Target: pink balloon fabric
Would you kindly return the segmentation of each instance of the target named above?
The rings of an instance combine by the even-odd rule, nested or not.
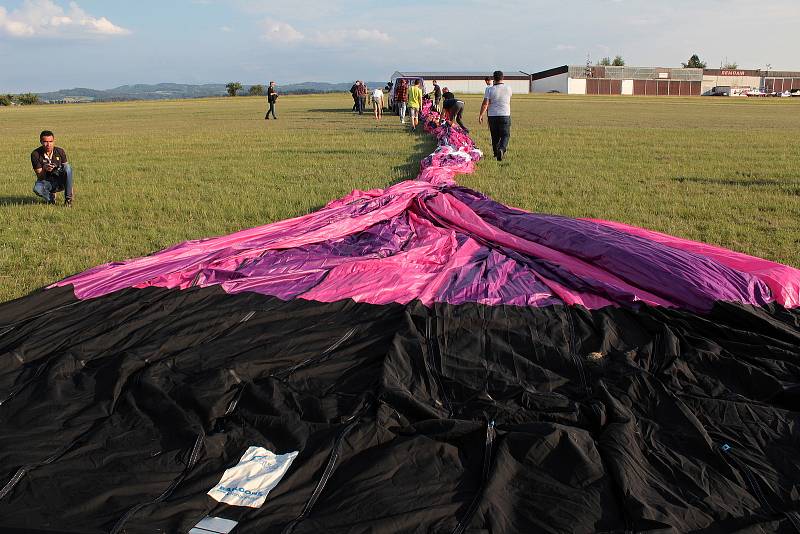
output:
[[[786,307],[800,307],[800,272],[796,268],[618,223],[531,213],[502,205],[475,191],[456,185],[455,176],[473,172],[482,155],[465,131],[443,122],[427,102],[423,110],[423,129],[437,138],[437,150],[422,160],[418,177],[383,189],[355,191],[310,214],[218,237],[184,242],[149,256],[102,265],[62,280],[50,287],[72,285],[78,299],[94,298],[124,289],[153,286],[180,289],[218,285],[228,293],[250,291],[287,299],[298,298],[326,302],[348,299],[375,304],[419,302],[430,305],[436,302],[523,306],[579,305],[590,309],[645,304],[707,312],[718,301],[763,305],[775,302]]]

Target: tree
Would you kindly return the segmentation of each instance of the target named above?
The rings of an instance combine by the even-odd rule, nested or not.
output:
[[[226,88],[228,95],[233,97],[237,96],[237,92],[242,89],[242,86],[240,82],[230,82],[226,84]]]
[[[32,105],[40,103],[38,95],[33,93],[23,93],[25,94],[20,94],[16,96],[17,102],[22,105]]]
[[[739,67],[737,62],[729,62],[726,60],[727,61],[723,64],[722,68],[726,70],[735,70]]]
[[[12,95],[0,95],[0,106],[10,106],[12,103],[13,98]]]
[[[697,54],[693,54],[689,59],[687,63],[682,63],[683,68],[698,68],[702,69],[706,68],[707,63],[701,61]]]
[[[262,85],[259,84],[250,86],[248,93],[251,96],[263,96],[264,94],[264,89]]]
[[[612,63],[610,64],[613,66],[625,66],[625,61],[621,55],[616,55]]]
[[[599,60],[598,65],[601,66],[609,66],[611,65],[611,61],[610,57],[603,57],[603,58]]]

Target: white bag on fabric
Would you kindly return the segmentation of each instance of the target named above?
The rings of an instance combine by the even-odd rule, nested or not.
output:
[[[234,506],[243,506],[258,508],[263,505],[269,492],[278,484],[289,468],[299,452],[295,451],[280,455],[275,454],[262,447],[251,446],[246,451],[237,465],[225,471],[219,483],[207,494],[216,500]]]

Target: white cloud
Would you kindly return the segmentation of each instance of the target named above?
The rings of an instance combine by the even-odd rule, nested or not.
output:
[[[577,46],[565,44],[559,44],[554,47],[554,50],[559,51],[566,51],[575,50]]]
[[[218,29],[223,32],[229,32],[233,31],[231,27],[227,26],[222,26]]]
[[[426,37],[421,41],[424,46],[438,46],[441,44],[440,41],[435,38],[431,37]]]
[[[344,29],[340,30],[331,30],[315,33],[311,39],[315,43],[321,45],[336,45],[345,44],[349,42],[363,42],[386,43],[391,40],[390,35],[375,29],[355,29],[353,30]]]
[[[303,40],[306,37],[288,23],[267,19],[263,21],[264,31],[262,38],[267,41],[275,43],[290,44],[296,43]]]
[[[91,36],[114,36],[130,34],[129,30],[114,24],[105,17],[95,17],[88,14],[75,2],[70,2],[67,10],[51,0],[25,0],[19,8],[9,12],[4,8],[0,6],[0,33],[15,38],[45,37],[54,38],[75,38]]]
[[[363,43],[367,42],[380,43],[387,43],[391,41],[391,37],[386,33],[376,29],[336,29],[306,33],[301,32],[288,23],[271,19],[265,19],[262,24],[264,31],[261,37],[267,41],[278,44],[292,45],[303,42],[315,45],[330,46],[343,45],[349,43]]]

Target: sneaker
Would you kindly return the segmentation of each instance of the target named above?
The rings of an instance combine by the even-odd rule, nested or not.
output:
[[[498,161],[502,161],[504,157],[505,151],[504,149],[499,149],[497,155],[497,159]]]
[[[64,204],[65,207],[71,208],[73,205],[73,200],[71,199],[65,199]]]

